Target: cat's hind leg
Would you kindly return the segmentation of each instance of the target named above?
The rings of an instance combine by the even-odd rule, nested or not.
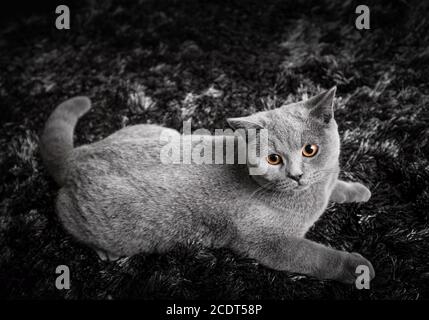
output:
[[[106,251],[98,249],[94,249],[99,257],[101,261],[115,261],[119,259],[120,257],[113,254],[109,253]]]

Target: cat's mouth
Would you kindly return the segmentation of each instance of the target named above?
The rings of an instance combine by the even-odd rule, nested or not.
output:
[[[287,182],[285,181],[277,185],[277,188],[283,191],[291,191],[296,192],[306,190],[310,185],[310,184],[302,182],[303,181],[298,181],[290,179],[290,181],[288,178]]]
[[[297,192],[305,190],[310,187],[310,183],[302,181],[298,181],[291,179],[285,179],[278,181],[274,181],[268,182],[259,178],[258,176],[254,176],[254,178],[257,182],[262,188],[267,189],[274,191],[287,192]]]
[[[307,179],[298,179],[300,180],[293,179],[289,179],[289,189],[295,192],[297,192],[305,190],[309,188],[311,184]]]

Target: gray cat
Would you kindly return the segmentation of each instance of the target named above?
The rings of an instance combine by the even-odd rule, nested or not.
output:
[[[111,260],[144,252],[164,252],[179,243],[197,242],[210,247],[226,247],[252,258],[269,268],[305,274],[322,279],[332,279],[352,284],[357,276],[355,272],[358,265],[367,265],[372,279],[375,272],[370,262],[359,254],[336,250],[304,238],[305,234],[326,209],[329,200],[340,203],[369,201],[371,192],[360,183],[338,180],[340,146],[338,130],[333,114],[335,87],[306,101],[283,106],[277,109],[255,113],[247,117],[227,119],[233,129],[268,129],[268,155],[251,160],[252,166],[264,168],[263,175],[249,175],[249,165],[245,164],[165,164],[160,161],[161,148],[166,144],[159,137],[166,129],[172,136],[180,134],[172,129],[147,124],[126,127],[98,142],[73,148],[73,134],[76,121],[90,109],[90,100],[84,97],[75,97],[59,105],[48,120],[41,139],[41,152],[48,171],[61,187],[56,204],[58,215],[65,228],[80,241],[95,249],[101,258]],[[194,146],[194,138],[186,136],[182,139],[191,139]],[[247,143],[258,143],[254,140]]]

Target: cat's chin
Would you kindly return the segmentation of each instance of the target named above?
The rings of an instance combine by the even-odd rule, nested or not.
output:
[[[311,186],[307,184],[308,185],[304,185],[300,184],[293,188],[293,191],[298,192],[303,191],[309,188]]]

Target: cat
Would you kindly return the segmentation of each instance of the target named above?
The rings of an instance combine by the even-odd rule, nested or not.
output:
[[[141,253],[164,252],[179,244],[194,242],[214,248],[226,247],[242,255],[252,258],[268,268],[354,284],[357,277],[356,268],[360,265],[367,265],[371,279],[375,276],[374,269],[369,261],[359,254],[337,250],[306,239],[305,234],[326,209],[329,200],[338,203],[368,201],[372,193],[359,182],[346,182],[338,179],[340,144],[337,124],[334,118],[333,104],[336,91],[335,87],[306,100],[282,106],[276,109],[258,112],[249,116],[226,119],[232,129],[268,129],[268,156],[260,155],[250,163],[263,170],[261,175],[249,175],[249,164],[166,164],[160,162],[160,151],[164,145],[159,136],[167,131],[172,136],[181,135],[176,130],[150,124],[143,124],[126,127],[98,142],[73,148],[74,128],[78,119],[90,109],[90,100],[86,97],[76,97],[59,104],[46,123],[41,139],[41,154],[47,169],[60,187],[56,202],[56,209],[60,220],[67,231],[96,251],[102,260],[112,260]],[[182,139],[194,139],[191,135]],[[249,144],[258,142],[254,138]]]

